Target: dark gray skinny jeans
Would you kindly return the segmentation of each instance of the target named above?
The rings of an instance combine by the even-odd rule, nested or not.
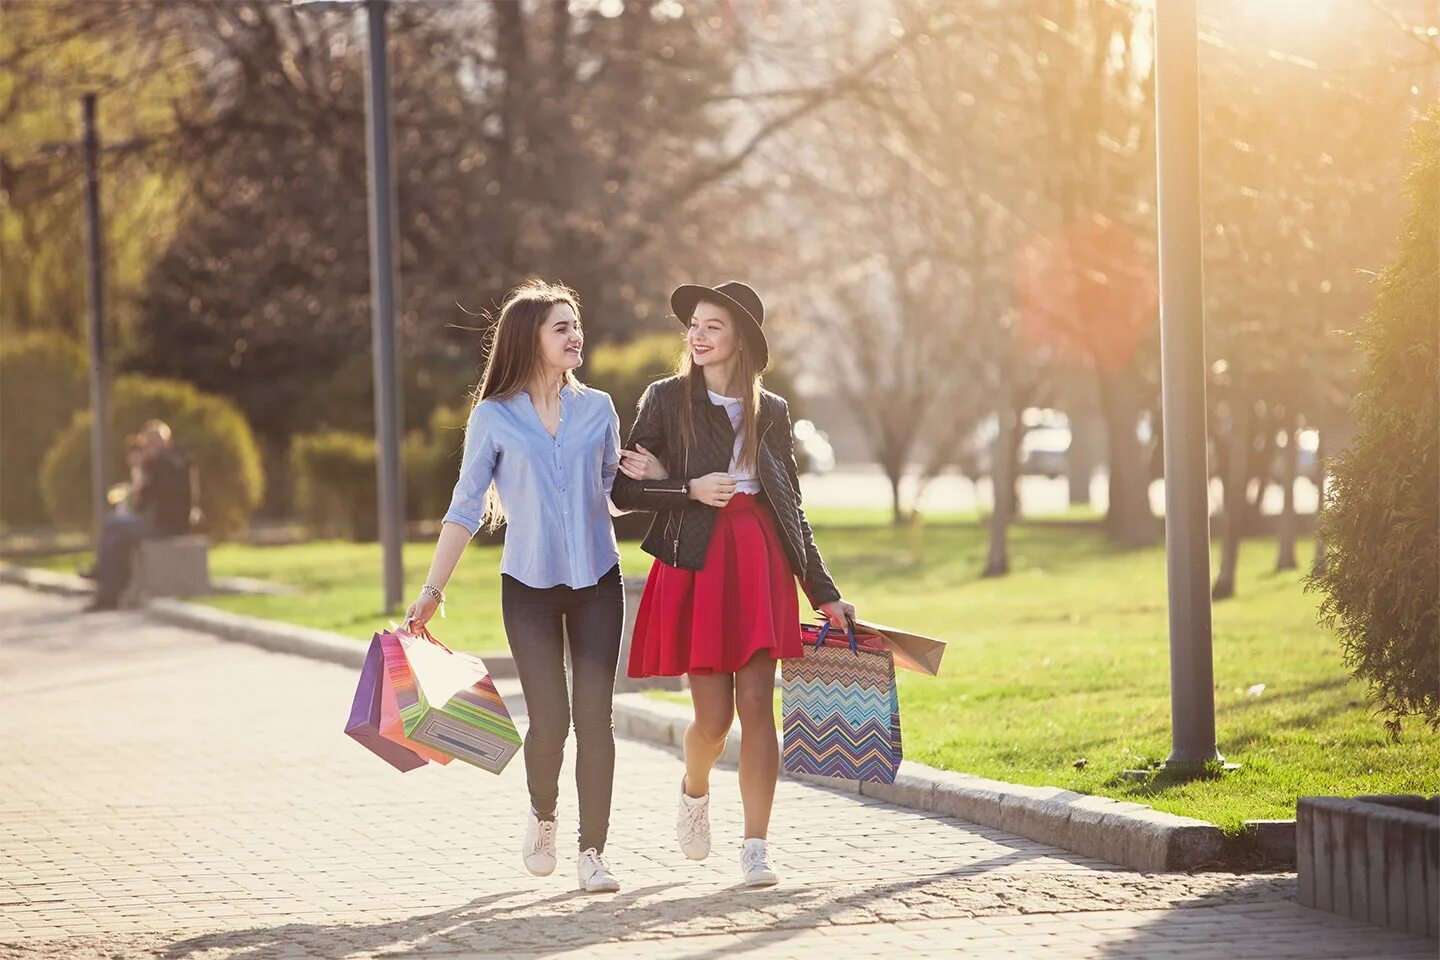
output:
[[[576,779],[579,820],[579,848],[604,852],[613,791],[615,752],[612,713],[613,692],[624,617],[624,595],[618,563],[593,586],[575,590],[563,585],[539,590],[502,574],[502,607],[505,630],[524,694],[529,721],[523,749],[531,804],[543,818],[555,815],[564,747],[572,719],[576,736]],[[574,690],[567,691],[564,650],[567,631]]]

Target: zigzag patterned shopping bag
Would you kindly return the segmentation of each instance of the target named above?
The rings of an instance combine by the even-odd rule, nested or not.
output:
[[[877,636],[856,637],[853,621],[848,627],[846,640],[829,637],[829,622],[817,629],[809,625],[802,627],[803,657],[782,660],[783,767],[786,771],[870,782],[893,783],[902,757],[901,731],[893,655]]]

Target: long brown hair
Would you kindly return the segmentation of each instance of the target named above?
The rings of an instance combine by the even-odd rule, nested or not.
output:
[[[538,347],[541,331],[552,309],[559,305],[569,305],[579,321],[580,309],[578,295],[568,286],[532,278],[511,290],[502,302],[497,318],[489,328],[485,338],[486,360],[480,384],[471,397],[476,405],[487,399],[503,400],[514,396],[528,386],[541,362]],[[487,492],[481,524],[493,532],[505,521],[505,516],[493,481]],[[572,371],[565,371],[565,383],[578,389],[582,386]]]
[[[748,342],[749,338],[739,321],[724,304],[701,300],[724,308],[731,317],[733,328],[741,345],[737,359],[743,399],[741,429],[743,435],[742,444],[737,466],[743,467],[756,465],[760,440],[757,427],[764,368],[755,361],[759,354]],[[682,443],[687,454],[694,437],[693,413],[691,399],[698,378],[704,388],[703,372],[693,361],[693,357],[688,341],[678,362],[678,372],[686,384],[686,395],[681,405],[680,416]],[[691,318],[681,318],[688,323]]]

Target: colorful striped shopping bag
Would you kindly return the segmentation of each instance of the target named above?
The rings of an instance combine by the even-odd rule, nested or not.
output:
[[[831,638],[829,622],[819,627],[802,626],[803,657],[782,660],[783,767],[786,771],[870,782],[893,783],[902,757],[901,731],[893,655],[880,638],[869,635],[856,636],[853,622],[847,627],[847,639]]]
[[[376,633],[373,637],[365,658],[345,730],[346,734],[402,772],[422,767],[432,758],[448,764],[450,757],[439,758],[430,756],[427,750],[405,740],[402,725],[397,723],[394,731],[386,731],[387,712],[399,718],[394,693],[385,670],[381,634]]]
[[[382,647],[406,739],[497,774],[501,772],[521,746],[521,739],[514,723],[483,662],[476,656],[454,653],[421,627],[419,636],[397,630],[382,635]]]

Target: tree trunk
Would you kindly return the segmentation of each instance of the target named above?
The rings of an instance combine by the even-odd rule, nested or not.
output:
[[[1285,420],[1274,415],[1274,407],[1267,405],[1257,420],[1255,409],[1250,410],[1252,427],[1247,450],[1247,461],[1250,467],[1244,486],[1246,493],[1244,517],[1241,536],[1254,536],[1261,532],[1263,521],[1262,509],[1264,500],[1272,481],[1276,447],[1275,437]],[[1255,496],[1250,496],[1250,480],[1255,480]]]
[[[1246,492],[1249,476],[1249,452],[1251,448],[1249,400],[1237,385],[1232,394],[1230,431],[1228,439],[1228,455],[1223,489],[1222,538],[1221,564],[1212,591],[1212,599],[1217,600],[1233,597],[1236,587],[1236,575],[1247,502]]]
[[[1012,525],[1020,520],[1022,516],[1020,490],[1020,472],[1021,444],[1025,431],[1021,424],[1020,410],[1011,410],[1012,424],[1008,449],[1009,455],[1006,490],[1009,508],[1007,520],[1007,525]]]
[[[1281,454],[1282,505],[1277,524],[1277,550],[1276,571],[1295,570],[1297,566],[1296,553],[1296,518],[1294,502],[1294,487],[1297,479],[1299,455],[1299,427],[1292,415],[1287,424],[1287,443]]]
[[[1071,442],[1067,454],[1067,475],[1070,506],[1088,506],[1091,502],[1091,483],[1098,460],[1097,447],[1102,442],[1099,429],[1094,417],[1087,412],[1070,416]]]
[[[1008,537],[1015,480],[1013,461],[1010,453],[1015,445],[1014,413],[1008,371],[1007,378],[1000,391],[1000,402],[997,406],[997,433],[991,459],[991,470],[993,506],[990,521],[988,558],[982,576],[989,577],[1003,576],[1009,572]]]
[[[892,525],[898,527],[905,525],[905,515],[902,508],[900,487],[903,477],[903,465],[897,466],[886,465],[885,469],[887,478],[890,484],[892,495]]]
[[[1098,371],[1100,400],[1107,437],[1109,502],[1105,530],[1112,541],[1124,547],[1140,547],[1154,544],[1158,540],[1159,528],[1150,507],[1148,473],[1137,431],[1140,409],[1135,371],[1132,366],[1120,372]]]

